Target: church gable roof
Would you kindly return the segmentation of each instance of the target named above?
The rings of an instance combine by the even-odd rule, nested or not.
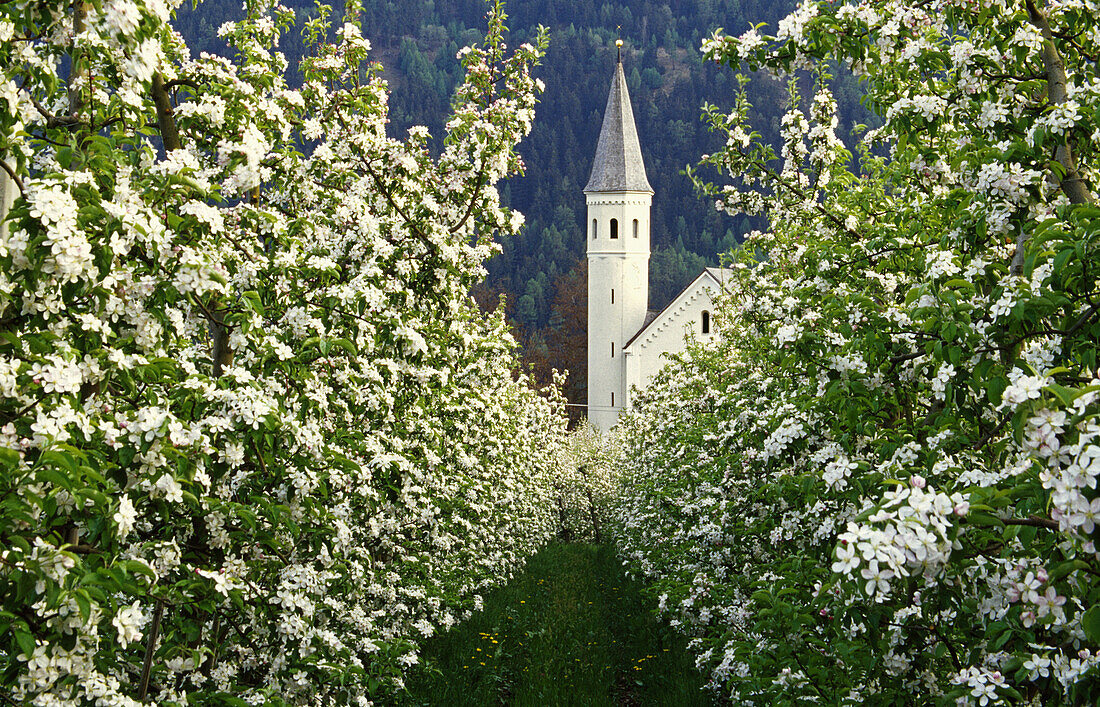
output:
[[[643,326],[622,347],[624,352],[631,348],[636,341],[640,346],[645,347],[645,339],[648,334],[660,330],[677,317],[681,309],[697,297],[700,289],[710,281],[720,290],[725,289],[725,283],[731,279],[732,269],[722,268],[707,267],[663,309],[654,316],[648,312]]]
[[[605,192],[636,191],[653,193],[646,175],[622,64],[620,60],[616,65],[590,178],[583,192]]]
[[[704,270],[705,273],[710,275],[720,287],[725,288],[725,283],[732,279],[734,273],[734,269],[728,268],[706,267]]]

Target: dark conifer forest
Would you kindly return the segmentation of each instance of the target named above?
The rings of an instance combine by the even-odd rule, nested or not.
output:
[[[627,2],[580,3],[573,0],[517,0],[506,5],[513,44],[533,37],[539,24],[550,28],[550,51],[537,74],[546,84],[531,136],[520,147],[526,166],[526,175],[499,186],[504,202],[524,213],[527,225],[520,237],[503,244],[503,253],[490,261],[488,281],[476,296],[484,306],[496,306],[501,294],[527,361],[542,380],[552,368],[571,370],[567,393],[572,402],[584,403],[585,358],[584,187],[590,170],[615,59],[615,39],[624,40],[623,59],[648,176],[654,189],[650,275],[650,308],[661,308],[707,265],[719,265],[721,255],[737,247],[743,233],[765,224],[717,213],[712,204],[695,195],[683,168],[722,146],[720,137],[710,133],[700,117],[704,102],[729,107],[737,84],[732,70],[703,63],[699,51],[702,40],[719,27],[738,33],[762,22],[772,25],[794,6],[793,0],[639,0]],[[459,48],[480,40],[486,9],[485,0],[365,0],[362,27],[391,86],[392,136],[402,136],[411,125],[427,125],[433,136],[441,136],[451,94],[460,77]],[[221,49],[216,32],[221,22],[242,12],[239,0],[204,0],[196,10],[181,10],[177,26],[196,51]],[[787,86],[777,78],[758,76],[749,84],[760,132],[775,145]],[[859,84],[848,80],[837,97],[846,120],[842,133],[868,118],[859,104]],[[302,52],[301,38],[293,31],[281,43],[293,70]],[[285,0],[302,21],[318,12],[316,5],[305,0]]]

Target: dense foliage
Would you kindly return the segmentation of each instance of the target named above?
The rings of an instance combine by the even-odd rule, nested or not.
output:
[[[634,413],[622,420],[628,486],[616,532],[632,569],[649,577],[668,617],[687,631],[714,683],[739,704],[1086,704],[1100,692],[1100,555],[1096,547],[1100,509],[1100,374],[1096,355],[1100,338],[1100,208],[1096,206],[1100,134],[1100,6],[1093,0],[938,0],[928,3],[869,0],[854,4],[806,2],[769,36],[755,28],[737,37],[718,34],[703,44],[707,56],[726,65],[767,68],[782,75],[810,71],[814,85],[807,100],[793,83],[778,157],[752,129],[744,95],[731,112],[712,110],[711,124],[727,138],[726,148],[703,161],[728,181],[705,187],[728,213],[766,213],[771,229],[748,239],[721,312],[723,342],[690,352],[656,379]],[[828,65],[841,61],[863,77],[868,99],[886,122],[862,138],[858,173],[839,139]]]
[[[521,166],[513,147],[530,129],[538,87],[529,70],[543,53],[544,38],[505,52],[501,9],[491,6],[484,45],[460,51],[465,72],[437,158],[430,156],[424,128],[397,140],[386,135],[388,93],[348,5],[344,24],[330,28],[326,8],[308,25],[301,87],[289,88],[278,39],[294,18],[286,8],[250,1],[245,19],[218,29],[231,54],[192,53],[169,24],[174,2],[111,0],[102,3],[12,2],[0,4],[0,149],[16,198],[0,233],[0,698],[18,704],[364,703],[395,688],[422,638],[462,617],[555,531],[550,473],[565,428],[561,400],[514,374],[514,345],[501,316],[483,316],[468,295],[499,235],[514,234],[523,219],[500,204],[494,184]]]
[[[616,457],[620,448],[613,437],[596,434],[591,426],[582,421],[571,433],[558,452],[554,477],[559,531],[565,541],[603,542],[619,483],[617,474],[621,466]]]
[[[525,171],[501,184],[502,202],[525,213],[528,225],[489,262],[484,301],[496,302],[500,293],[507,294],[507,312],[521,342],[524,357],[541,380],[549,381],[551,368],[571,371],[567,395],[572,403],[586,402],[586,360],[570,361],[568,341],[578,335],[583,343],[586,315],[560,308],[558,294],[565,280],[576,279],[577,263],[585,255],[583,188],[590,172],[615,59],[614,39],[624,38],[624,65],[649,178],[656,192],[652,215],[653,256],[650,262],[650,307],[660,310],[708,265],[718,265],[717,254],[729,251],[745,233],[764,222],[752,217],[724,218],[692,193],[692,183],[681,173],[694,156],[715,151],[724,143],[698,119],[704,100],[731,104],[737,82],[713,62],[704,62],[699,44],[717,25],[740,30],[755,22],[775,22],[795,5],[791,0],[776,3],[753,0],[637,0],[627,3],[587,3],[570,0],[526,0],[508,7],[513,37],[533,37],[540,23],[549,27],[553,47],[538,71],[547,86],[536,123],[523,149]],[[485,9],[479,0],[365,0],[361,28],[385,66],[383,75],[390,84],[390,134],[402,134],[410,126],[421,124],[440,135],[451,96],[463,73],[455,53],[475,35]],[[218,48],[217,27],[240,14],[239,0],[205,0],[196,12],[181,10],[177,25],[195,51]],[[754,120],[767,139],[778,138],[784,89],[782,82],[763,77],[752,84]],[[857,84],[849,78],[836,88],[845,126],[867,121]],[[287,0],[300,24],[316,13],[312,0]],[[280,46],[292,60],[306,51],[293,31],[284,36]]]

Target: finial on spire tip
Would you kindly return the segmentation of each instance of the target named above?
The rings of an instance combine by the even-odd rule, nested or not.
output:
[[[617,61],[621,64],[621,49],[623,45],[623,41],[621,38],[616,40],[615,44],[617,48]]]

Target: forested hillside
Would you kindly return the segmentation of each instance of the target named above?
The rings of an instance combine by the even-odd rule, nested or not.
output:
[[[572,272],[583,260],[584,185],[590,170],[615,57],[614,39],[624,38],[624,61],[650,183],[654,187],[650,307],[661,308],[706,264],[717,264],[719,255],[736,246],[746,231],[764,224],[719,214],[708,201],[698,198],[681,170],[724,145],[724,138],[709,132],[700,115],[704,101],[729,106],[736,88],[733,76],[703,62],[698,49],[717,26],[738,33],[757,23],[775,24],[794,4],[793,0],[646,0],[618,3],[579,3],[568,0],[527,0],[507,4],[513,45],[531,38],[541,23],[550,29],[551,51],[536,73],[546,84],[531,136],[520,146],[527,172],[501,186],[505,202],[525,214],[528,225],[518,238],[504,243],[504,252],[489,263],[489,279],[479,300],[495,304],[498,292],[508,295],[508,313],[524,345],[526,359],[544,379],[550,367],[567,368],[574,374],[566,391],[572,402],[584,402],[584,277]],[[425,124],[436,138],[444,133],[442,122],[460,74],[457,50],[481,36],[487,4],[482,0],[372,0],[364,3],[363,30],[391,85],[391,135],[403,135],[410,125]],[[194,11],[181,10],[177,25],[196,52],[218,46],[217,26],[242,11],[237,0],[206,0]],[[775,143],[786,89],[778,80],[758,77],[750,87],[756,109],[752,119],[767,141]],[[854,123],[866,121],[855,82],[844,81],[838,90],[842,137]],[[293,73],[301,54],[301,40],[292,31],[281,43]],[[308,0],[287,0],[301,23],[319,12]]]

